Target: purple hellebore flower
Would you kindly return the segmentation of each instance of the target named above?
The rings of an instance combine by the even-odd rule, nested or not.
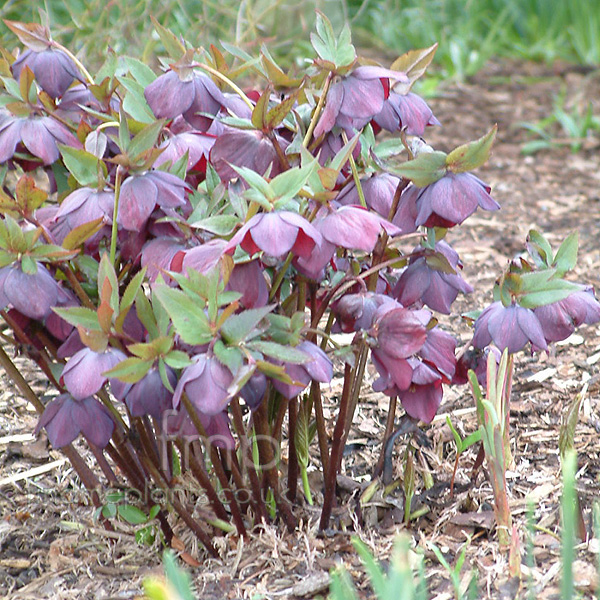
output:
[[[51,228],[58,242],[62,243],[67,234],[75,228],[86,223],[102,218],[105,225],[111,226],[114,208],[114,192],[110,190],[101,190],[84,187],[72,192],[63,200],[54,216]],[[85,242],[92,245],[105,235],[106,231],[101,230]]]
[[[408,82],[406,74],[375,66],[360,66],[348,75],[335,81],[331,86],[327,95],[325,106],[314,131],[315,139],[332,130],[334,125],[349,130],[357,130],[362,128],[376,115],[382,111],[387,90],[381,80],[392,78],[398,81]]]
[[[456,342],[453,336],[436,326],[427,330],[427,336],[425,342],[418,353],[419,357],[426,363],[437,371],[442,377],[443,383],[450,383],[454,376],[456,369],[457,362],[455,354]]]
[[[63,124],[48,116],[41,116],[16,117],[4,109],[0,109],[0,165],[12,158],[15,153],[18,144],[22,144],[29,153],[39,158],[45,166],[53,163],[61,156],[56,143],[60,143],[81,149],[81,144],[77,139]]]
[[[181,271],[185,274],[190,268],[202,274],[208,274],[218,263],[225,252],[227,241],[216,238],[205,243],[185,251],[181,263]]]
[[[190,441],[199,439],[200,436],[193,423],[186,409],[183,407],[179,410],[172,410],[165,411],[162,415],[161,422],[162,436],[166,436],[167,440],[175,437]],[[229,450],[234,450],[236,444],[230,429],[228,416],[226,410],[215,415],[208,415],[200,411],[197,411],[198,416],[207,435],[213,445],[219,448],[223,448]]]
[[[322,349],[314,343],[307,341],[303,341],[295,347],[311,356],[312,360],[303,364],[283,363],[285,371],[295,383],[293,384],[287,384],[275,379],[272,380],[273,385],[286,399],[292,399],[302,392],[312,380],[324,383],[329,383],[333,376],[333,366],[330,360]]]
[[[430,423],[435,415],[441,403],[443,397],[442,382],[438,374],[433,369],[422,363],[418,363],[413,370],[413,379],[408,389],[404,390],[399,390],[398,396],[402,404],[408,415],[415,419],[419,419],[426,423]]]
[[[45,92],[54,99],[61,97],[74,80],[80,78],[79,70],[71,58],[61,50],[49,47],[41,51],[27,50],[17,58],[11,67],[14,78],[18,81],[22,70],[27,66],[33,72],[36,81]]]
[[[174,164],[188,152],[187,171],[199,171],[203,173],[206,171],[206,166],[210,152],[217,138],[216,136],[196,131],[186,131],[167,138],[158,148],[164,150],[159,156],[154,163],[154,167],[158,167],[167,162]]]
[[[376,316],[395,308],[402,308],[402,305],[392,298],[386,295],[372,292],[363,292],[361,293],[346,294],[332,304],[332,309],[336,317],[336,330],[346,333],[363,330],[369,330],[373,326]]]
[[[369,177],[361,180],[361,185],[367,206],[386,220],[389,216],[395,192],[401,180],[397,177],[387,173],[377,173]],[[343,205],[360,205],[358,191],[353,180],[342,189],[336,197],[335,200]]]
[[[77,399],[66,393],[58,396],[47,405],[35,429],[36,434],[45,426],[50,441],[53,447],[58,448],[64,447],[74,441],[80,433],[84,435],[88,441],[101,448],[105,447],[111,438],[114,427],[114,423],[107,409],[96,399],[92,397],[88,397]]]
[[[141,266],[147,268],[147,277],[152,284],[163,271],[173,270],[172,266],[175,256],[180,252],[184,251],[185,247],[181,240],[177,238],[167,237],[157,237],[144,244],[141,254]]]
[[[248,407],[252,410],[254,410],[259,406],[263,399],[266,391],[268,382],[265,374],[260,371],[256,370],[240,391],[239,395],[243,398]]]
[[[124,401],[133,417],[141,417],[147,414],[159,420],[163,412],[172,407],[173,392],[170,392],[164,385],[157,367],[153,367],[137,383],[123,385],[121,390],[115,391],[115,386],[112,386],[112,390],[117,399]],[[167,377],[172,387],[175,387],[177,380],[176,374],[170,367],[166,366]]]
[[[231,254],[239,244],[248,254],[252,255],[262,250],[268,255],[277,258],[287,255],[291,250],[296,256],[308,257],[316,245],[321,244],[322,237],[315,227],[303,217],[296,213],[289,211],[275,211],[266,213],[259,213],[253,216],[232,238],[225,247],[225,252]]]
[[[177,385],[173,399],[173,407],[178,408],[181,396],[185,392],[197,410],[208,415],[216,415],[225,409],[231,399],[228,389],[233,381],[233,376],[229,369],[215,357],[204,353],[196,355],[193,359],[193,364],[185,368]]]
[[[403,233],[412,233],[416,231],[418,226],[416,222],[418,211],[416,201],[419,195],[422,190],[414,185],[410,185],[402,192],[396,212],[392,220],[393,223],[400,228]]]
[[[423,225],[427,227],[440,227],[449,228],[461,223],[480,207],[485,210],[494,211],[501,207],[489,194],[491,188],[477,177],[468,172],[458,173],[447,172],[441,179],[421,189],[416,199],[417,214],[416,221],[417,226]]]
[[[168,208],[176,208],[186,205],[186,195],[190,190],[189,186],[177,176],[163,171],[153,170],[128,177],[122,184],[119,198],[118,223],[128,230],[133,231],[141,230],[157,205]]]
[[[71,357],[64,367],[61,378],[70,394],[78,401],[97,393],[108,379],[104,374],[126,358],[123,352],[115,348],[109,347],[103,352],[96,352],[87,347],[79,351]]]
[[[144,95],[150,107],[157,118],[173,119],[180,115],[197,130],[206,131],[211,125],[214,119],[205,115],[216,116],[226,102],[223,94],[210,77],[202,73],[194,72],[187,68],[177,69],[172,69],[161,75],[145,89]]]
[[[63,341],[67,339],[75,327],[66,321],[52,310],[45,320],[45,328],[57,339]],[[76,296],[69,290],[59,286],[58,295],[56,306],[59,307],[69,307],[80,306],[80,303]]]
[[[49,316],[52,308],[58,304],[60,287],[42,263],[37,263],[37,272],[33,274],[24,273],[18,264],[14,264],[0,268],[0,309],[6,308],[9,304],[24,315],[32,319],[41,320]]]
[[[481,386],[485,387],[487,380],[487,362],[489,353],[493,353],[497,366],[501,359],[501,353],[496,346],[486,346],[483,350],[478,348],[469,349],[463,353],[456,363],[456,370],[451,383],[455,385],[462,385],[468,383],[468,371],[472,369],[475,373],[478,381]]]
[[[249,262],[236,264],[233,269],[230,275],[227,286],[227,290],[239,292],[243,296],[238,300],[243,307],[248,309],[266,306],[268,302],[269,292],[262,268],[257,260],[254,260]]]
[[[451,305],[456,298],[459,292],[470,293],[474,290],[457,272],[463,266],[457,253],[444,240],[436,243],[435,250],[444,257],[455,272],[449,273],[443,271],[444,266],[434,252],[426,250],[415,258],[411,258],[409,265],[402,273],[393,291],[393,295],[405,306],[422,303],[432,309],[445,314],[449,314]]]
[[[486,308],[480,315],[474,324],[473,347],[483,349],[492,342],[502,351],[507,347],[510,354],[522,350],[529,340],[535,348],[545,350],[547,346],[541,324],[534,312],[530,309],[522,307],[516,304],[506,307],[498,300]]]
[[[382,109],[373,119],[380,127],[388,131],[393,132],[405,128],[408,135],[423,136],[426,127],[440,124],[425,101],[421,97],[414,93],[410,92],[404,95],[391,91],[388,97],[384,102]]]
[[[210,162],[217,172],[222,181],[228,181],[240,177],[233,167],[246,167],[256,172],[262,176],[270,170],[270,176],[274,177],[281,172],[281,167],[273,144],[261,131],[239,130],[230,129],[218,136],[210,152]],[[282,137],[276,136],[280,146],[284,151],[288,144]]]
[[[592,286],[571,293],[567,298],[557,302],[535,308],[534,313],[541,325],[546,341],[551,342],[563,340],[570,336],[577,327],[583,324],[592,324],[600,321],[600,304],[594,295]]]

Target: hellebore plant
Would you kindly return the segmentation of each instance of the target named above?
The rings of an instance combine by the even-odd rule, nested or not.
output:
[[[217,553],[211,539],[219,528],[244,533],[264,519],[281,519],[290,530],[297,525],[302,502],[296,491],[300,479],[307,502],[315,502],[307,472],[309,465],[322,469],[324,480],[320,526],[327,529],[337,497],[337,478],[369,361],[377,375],[372,387],[390,397],[390,410],[381,443],[393,440],[398,399],[412,430],[418,421],[430,423],[443,400],[445,386],[466,382],[468,369],[474,369],[485,386],[484,357],[521,350],[529,341],[535,351],[569,335],[577,326],[600,321],[600,307],[592,289],[563,279],[576,262],[577,238],[570,235],[555,255],[542,235],[532,231],[527,245],[531,258],[516,258],[496,285],[494,302],[475,322],[472,348],[456,356],[456,338],[438,324],[436,313],[450,314],[456,295],[473,291],[460,275],[461,259],[451,246],[452,230],[477,210],[499,210],[489,187],[471,172],[487,161],[497,128],[447,154],[433,149],[420,139],[438,122],[428,105],[410,89],[432,61],[436,46],[404,54],[388,68],[357,58],[347,27],[336,37],[328,20],[319,12],[312,42],[315,53],[305,71],[282,71],[265,48],[256,59],[193,48],[155,22],[165,53],[162,74],[129,57],[111,57],[95,78],[38,24],[6,23],[29,50],[2,53],[0,109],[0,314],[9,327],[4,340],[29,353],[55,390],[46,403],[37,397],[1,347],[0,361],[23,395],[34,405],[53,445],[64,450],[99,507],[99,480],[144,492],[145,513],[154,508],[146,491],[161,490],[165,499],[157,515],[165,541],[170,542],[176,518],[181,519],[213,556]],[[345,374],[333,424],[325,422],[322,398],[337,370]],[[91,470],[71,443],[82,437],[98,462]],[[256,89],[242,90],[233,79],[251,72]],[[182,478],[195,481],[186,499],[179,492]],[[395,136],[380,143],[376,136],[383,128]],[[208,504],[198,513],[189,512],[202,499]],[[321,464],[309,451],[314,439]]]

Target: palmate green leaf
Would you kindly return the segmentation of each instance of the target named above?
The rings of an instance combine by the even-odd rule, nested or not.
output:
[[[530,230],[528,234],[528,244],[529,252],[533,259],[539,267],[550,267],[553,260],[553,255],[551,246],[544,236],[539,232],[535,230]],[[538,256],[535,255],[536,252]]]
[[[171,58],[178,60],[185,54],[186,49],[182,42],[168,29],[159,23],[155,17],[151,16],[152,23],[165,49]]]
[[[264,326],[259,328],[260,323],[264,320],[267,315],[275,309],[276,304],[258,308],[245,310],[228,318],[223,324],[220,331],[222,336],[227,343],[234,345],[246,340],[254,333],[257,334],[266,330],[268,326],[268,321]]]
[[[385,169],[392,174],[411,180],[417,187],[424,187],[436,182],[444,176],[447,171],[446,160],[447,156],[445,152],[436,151],[432,152],[421,152],[415,159],[405,162],[398,166],[394,165],[386,164]]]
[[[153,147],[157,142],[165,122],[165,119],[160,119],[146,126],[138,133],[134,137],[131,141],[128,150],[128,154],[133,158],[134,158]]]
[[[286,362],[297,364],[302,364],[312,360],[308,354],[296,348],[268,341],[254,341],[247,344],[246,345],[249,349],[256,350],[267,356]]]
[[[13,263],[17,260],[17,255],[9,252],[7,252],[4,250],[0,250],[0,268],[3,267],[7,266]]]
[[[138,122],[144,124],[150,124],[155,123],[156,119],[145,99],[143,92],[144,88],[136,81],[127,77],[116,77],[119,82],[127,92],[123,100],[123,108],[125,112]]]
[[[131,280],[128,284],[123,294],[120,304],[120,311],[123,311],[133,305],[134,302],[139,290],[141,289],[147,269],[144,266]]]
[[[355,48],[351,43],[351,36],[349,27],[346,24],[336,39],[330,20],[321,12],[317,10],[316,25],[316,33],[311,33],[310,37],[313,47],[321,59],[332,63],[336,67],[346,67],[351,65],[356,58]]]
[[[169,366],[174,369],[182,369],[193,363],[187,354],[187,353],[177,350],[173,350],[164,357],[165,363]]]
[[[80,326],[86,329],[94,331],[100,331],[101,329],[96,311],[85,307],[75,307],[63,308],[53,307],[53,311],[70,324],[76,326]]]
[[[61,144],[57,144],[62,156],[65,165],[69,171],[81,186],[96,187],[98,184],[98,166],[101,165],[105,175],[107,174],[106,166],[94,155],[84,150]]]
[[[145,523],[148,521],[148,516],[140,509],[132,505],[126,504],[120,504],[117,508],[119,516],[124,519],[128,523],[133,525],[137,525]]]
[[[21,268],[24,273],[27,274],[33,275],[37,273],[38,269],[37,263],[28,255],[23,255],[21,259]]]
[[[525,308],[533,309],[550,304],[561,301],[567,298],[575,291],[582,289],[578,285],[571,282],[561,281],[553,288],[541,291],[528,293],[520,297],[518,300],[519,305]]]
[[[565,239],[559,248],[553,260],[553,264],[556,268],[559,275],[561,275],[573,269],[576,265],[577,259],[579,240],[578,232],[574,231]]]
[[[63,248],[69,250],[73,250],[79,247],[87,240],[97,233],[104,225],[104,219],[101,217],[92,221],[91,221],[78,226],[71,230],[64,239],[62,243]]]
[[[106,377],[119,379],[121,382],[133,384],[141,380],[148,372],[152,366],[154,361],[152,360],[146,360],[136,357],[131,357],[122,361],[111,369],[103,373]]]
[[[278,175],[271,180],[268,185],[271,191],[271,195],[270,199],[274,200],[274,206],[277,208],[285,206],[291,199],[295,197],[306,184],[308,180],[318,167],[318,163],[315,157],[315,159],[301,167],[294,167]]]
[[[239,221],[238,217],[234,215],[224,214],[222,215],[216,215],[196,220],[189,223],[191,227],[209,232],[219,236],[225,236],[230,234],[235,228]]]
[[[153,307],[145,294],[144,290],[140,288],[137,293],[135,298],[136,314],[148,332],[151,339],[160,335],[159,329]]]
[[[409,83],[397,82],[393,87],[394,91],[400,94],[407,94],[416,80],[420,78],[425,72],[433,59],[438,46],[436,43],[428,48],[411,50],[401,56],[392,63],[390,69],[397,71],[405,72],[409,79]]]
[[[134,78],[141,86],[146,87],[152,83],[157,77],[150,67],[139,60],[128,56],[122,56],[119,60],[123,63]]]
[[[490,153],[497,131],[497,124],[492,127],[488,133],[479,139],[464,145],[459,146],[447,155],[446,162],[447,168],[454,173],[458,173],[470,171],[482,165],[488,160]]]
[[[212,339],[213,335],[208,318],[197,302],[181,290],[174,289],[164,285],[160,285],[155,288],[154,295],[164,308],[166,312],[171,319],[176,331],[184,342],[192,345],[209,343]]]

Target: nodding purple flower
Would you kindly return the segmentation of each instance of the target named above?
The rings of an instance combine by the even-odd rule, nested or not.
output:
[[[215,415],[223,411],[231,400],[231,396],[228,390],[233,381],[233,376],[230,370],[214,356],[203,353],[195,356],[191,365],[185,368],[178,382],[173,399],[173,407],[178,408],[181,399],[181,395],[185,392],[197,410],[208,415]]]
[[[32,274],[24,273],[18,264],[13,264],[0,268],[0,310],[10,305],[24,315],[32,319],[41,320],[49,316],[52,308],[58,304],[60,289],[58,284],[42,263],[37,263],[37,272]]]
[[[182,257],[181,270],[185,275],[190,268],[204,274],[208,274],[218,263],[224,253],[228,242],[217,238],[185,251]],[[173,264],[174,271],[177,270]]]
[[[261,403],[266,393],[268,381],[265,374],[259,371],[255,371],[250,378],[242,388],[239,394],[244,400],[247,405],[251,410],[255,410]]]
[[[77,399],[66,393],[58,396],[47,405],[35,429],[37,435],[43,426],[53,447],[58,448],[64,447],[74,441],[81,432],[89,442],[101,448],[105,447],[110,440],[114,427],[114,423],[107,409],[96,399],[92,397],[88,397]]]
[[[273,385],[285,398],[292,399],[302,392],[311,381],[317,381],[321,383],[329,383],[333,376],[333,366],[330,360],[325,353],[320,347],[313,343],[308,341],[302,341],[296,348],[308,354],[312,360],[301,364],[283,363],[286,374],[294,381],[294,384],[287,384],[275,379],[272,380]]]
[[[147,268],[147,277],[152,284],[163,271],[173,270],[172,265],[177,254],[185,250],[185,246],[181,239],[169,237],[157,237],[144,244],[141,254],[141,266]]]
[[[112,386],[112,390],[117,399],[124,401],[133,417],[138,417],[149,415],[157,419],[168,409],[172,408],[173,402],[173,393],[165,387],[157,367],[153,367],[137,383],[123,385],[117,393],[115,386]],[[173,389],[177,382],[177,377],[174,371],[170,367],[166,366],[167,377],[170,384]]]
[[[161,419],[161,432],[160,436],[167,439],[180,438],[189,441],[197,440],[200,436],[191,419],[186,409],[182,406],[179,410],[170,409],[163,413]],[[235,450],[235,441],[231,432],[229,424],[229,420],[226,410],[215,415],[209,415],[197,410],[197,414],[207,436],[210,440],[210,443],[216,447],[231,450]]]
[[[154,167],[158,167],[163,164],[168,162],[172,164],[176,163],[187,152],[188,154],[187,167],[187,171],[199,171],[203,173],[206,171],[206,166],[210,152],[217,138],[216,136],[203,133],[196,131],[186,131],[169,137],[158,147],[164,151],[159,156],[154,163]]]
[[[26,65],[33,72],[36,81],[45,92],[54,99],[61,97],[73,82],[81,77],[78,68],[70,57],[62,50],[49,47],[45,50],[37,51],[28,49],[15,60],[11,67],[14,78],[19,81],[21,72]]]
[[[575,328],[583,324],[592,324],[600,321],[600,304],[594,295],[594,289],[590,286],[572,293],[564,300],[535,308],[534,313],[541,325],[546,341],[551,342],[559,341],[567,338],[574,332]]]
[[[414,249],[417,253],[416,258],[411,258],[409,265],[402,273],[392,293],[404,306],[419,305],[425,304],[432,309],[445,314],[449,314],[451,306],[459,292],[466,293],[471,293],[474,289],[458,275],[458,270],[462,268],[462,264],[457,253],[445,241],[438,241],[435,246],[435,251],[425,250],[419,253],[420,247]],[[448,265],[453,269],[454,273],[447,272]],[[441,260],[435,253],[442,254]],[[448,264],[444,264],[444,258]]]
[[[37,116],[17,117],[5,110],[0,108],[0,165],[12,158],[20,144],[31,154],[40,159],[45,166],[54,163],[60,156],[57,144],[60,143],[81,149],[81,144],[77,139],[63,124],[48,116]]]
[[[230,275],[227,285],[227,290],[239,292],[243,295],[239,300],[240,305],[247,309],[265,306],[268,302],[269,292],[262,268],[257,260],[244,263],[239,263],[235,265]]]
[[[436,326],[427,330],[427,336],[424,344],[418,352],[418,356],[426,363],[437,371],[442,377],[443,383],[450,383],[454,376],[456,369],[457,362],[455,354],[456,342],[453,336]]]
[[[369,177],[361,180],[361,185],[367,206],[385,219],[387,219],[391,210],[393,200],[397,187],[400,182],[399,178],[387,173],[377,173]],[[358,190],[353,180],[348,185],[344,187],[336,197],[335,200],[343,205],[360,205]]]
[[[101,218],[107,229],[101,230],[86,240],[86,244],[95,244],[103,237],[107,235],[108,228],[111,224],[114,210],[114,192],[110,190],[101,190],[84,187],[72,192],[63,200],[53,218],[50,227],[58,242],[61,243],[69,232],[79,226]]]
[[[381,128],[393,133],[398,130],[404,129],[408,135],[423,136],[426,126],[441,125],[425,101],[419,96],[413,92],[403,95],[393,91],[390,91],[388,98],[384,101],[382,109],[373,119]]]
[[[350,131],[361,129],[376,115],[380,113],[383,107],[387,91],[381,80],[392,78],[399,81],[408,82],[406,74],[375,66],[360,66],[348,75],[335,81],[331,86],[327,95],[325,106],[314,131],[315,139],[332,130],[334,126],[340,127]]]
[[[502,351],[507,348],[509,353],[514,353],[522,349],[529,342],[537,349],[546,350],[547,344],[539,319],[532,310],[515,304],[506,307],[499,300],[486,308],[480,315],[476,321],[474,326],[473,347],[483,349],[492,342]]]
[[[441,179],[421,189],[416,198],[417,217],[415,222],[417,226],[423,225],[427,227],[442,227],[449,228],[461,223],[468,217],[476,211],[478,207],[490,211],[498,210],[500,206],[489,194],[491,188],[471,173],[466,172],[460,173],[447,172]]]
[[[346,294],[334,302],[331,307],[336,317],[336,323],[334,326],[334,331],[341,331],[347,333],[364,330],[369,330],[373,326],[376,316],[395,308],[402,308],[402,305],[388,295],[371,292],[361,292],[363,293]]]
[[[442,379],[438,372],[428,365],[415,359],[408,359],[413,369],[411,383],[407,389],[403,390],[399,390],[398,396],[403,407],[410,417],[430,423],[435,415],[441,403],[443,395],[442,384]]]
[[[239,244],[250,256],[262,250],[268,255],[277,258],[285,256],[291,251],[297,256],[308,257],[316,245],[322,243],[322,236],[310,222],[298,214],[290,211],[275,211],[266,213],[259,213],[253,216],[233,237],[225,247],[225,252],[231,254]]]
[[[485,387],[487,382],[487,368],[488,354],[493,353],[497,365],[501,359],[501,353],[496,346],[488,346],[483,349],[477,348],[471,348],[467,350],[461,355],[456,364],[456,370],[451,382],[453,385],[462,385],[468,382],[468,371],[471,370],[475,373],[478,381],[481,386]]]
[[[411,184],[402,192],[395,215],[393,216],[392,221],[404,233],[412,233],[416,231],[418,227],[416,222],[418,211],[416,201],[422,189]]]
[[[390,394],[392,390],[406,390],[409,386],[412,379],[413,368],[407,359],[422,349],[427,339],[427,331],[422,314],[417,311],[411,311],[405,308],[394,308],[389,310],[385,306],[381,317],[377,319],[370,332],[372,361],[381,378],[374,383],[375,391],[385,391]]]
[[[61,378],[70,394],[78,401],[97,393],[108,379],[104,374],[126,358],[123,352],[115,348],[109,347],[103,352],[96,352],[86,347],[72,356],[64,367]]]
[[[222,181],[229,181],[240,176],[233,167],[246,167],[262,175],[269,171],[272,178],[281,172],[281,168],[274,145],[261,131],[235,130],[230,129],[218,136],[210,152],[210,163],[215,169]],[[275,134],[278,143],[283,151],[288,146],[288,142]]]
[[[177,176],[163,171],[153,170],[128,177],[121,186],[117,222],[124,228],[131,231],[138,231],[143,228],[156,206],[168,208],[177,208],[186,205],[186,195],[190,190],[189,186]]]
[[[163,74],[145,88],[144,95],[156,118],[174,119],[180,115],[198,131],[207,131],[214,120],[210,117],[217,115],[226,101],[221,91],[209,76],[184,67],[180,69],[172,69]]]

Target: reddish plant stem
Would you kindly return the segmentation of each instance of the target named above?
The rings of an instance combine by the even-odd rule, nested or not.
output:
[[[295,502],[297,495],[297,486],[299,471],[295,438],[297,422],[298,398],[296,397],[288,402],[289,421],[288,430],[288,486],[287,497],[291,502]]]
[[[206,549],[214,558],[218,558],[218,554],[212,543],[209,534],[204,531],[179,500],[175,494],[169,494],[170,490],[168,485],[164,480],[156,467],[147,457],[143,457],[145,467],[146,467],[155,483],[168,494],[170,503],[178,514],[186,524],[190,528]]]
[[[271,443],[273,439],[270,434],[268,422],[266,402],[263,401],[253,413],[253,421],[258,439],[258,448],[262,467],[265,472],[267,483],[272,490],[276,505],[287,527],[290,532],[294,530],[296,526],[296,520],[288,503],[282,497],[280,493],[277,469],[276,460]]]
[[[289,401],[278,393],[275,398],[279,398],[280,402],[271,433],[272,437],[280,444],[282,435],[282,429],[285,416],[288,411],[288,407]],[[268,390],[263,401],[266,401],[269,396]]]
[[[338,416],[334,430],[327,477],[325,480],[325,487],[324,500],[318,529],[323,530],[327,528],[333,507],[336,492],[337,466],[341,461],[343,451],[345,435],[345,426],[350,400],[352,377],[353,371],[350,365],[346,362],[344,374],[344,384],[339,409]]]
[[[381,453],[372,476],[372,480],[374,480],[382,474],[385,460],[385,448],[394,428],[395,415],[397,404],[397,396],[391,396],[390,398],[385,430],[382,442],[382,446]]]
[[[242,456],[247,469],[252,491],[253,503],[258,521],[260,522],[268,520],[266,508],[262,497],[260,484],[252,456],[252,452],[248,438],[245,429],[238,398],[234,398],[230,404],[232,412],[235,428],[239,438],[242,450]]]
[[[189,466],[194,476],[204,490],[215,515],[220,519],[225,521],[229,521],[230,516],[219,498],[217,493],[209,478],[204,466],[192,453],[187,452],[188,458]],[[184,441],[180,439],[176,439],[175,444],[182,455],[186,452]]]
[[[286,171],[290,169],[290,165],[288,160],[283,150],[280,145],[274,132],[270,130],[266,135],[271,142],[274,148],[283,171]]]
[[[311,384],[311,388],[310,397],[313,404],[315,413],[317,430],[317,436],[323,472],[324,481],[326,480],[329,466],[329,451],[328,447],[326,426],[324,417],[322,400],[320,386],[317,382],[313,381]]]
[[[219,449],[219,453],[222,462],[228,465],[231,475],[236,486],[236,493],[243,492],[248,499],[250,498],[250,494],[246,487],[241,473],[241,469],[236,455],[234,451],[226,449]],[[247,514],[248,510],[249,502],[247,501],[238,500],[241,509],[244,514]]]
[[[114,472],[103,454],[103,450],[88,440],[87,441],[88,445],[102,471],[107,479],[110,485],[114,485],[119,483],[117,478]]]

